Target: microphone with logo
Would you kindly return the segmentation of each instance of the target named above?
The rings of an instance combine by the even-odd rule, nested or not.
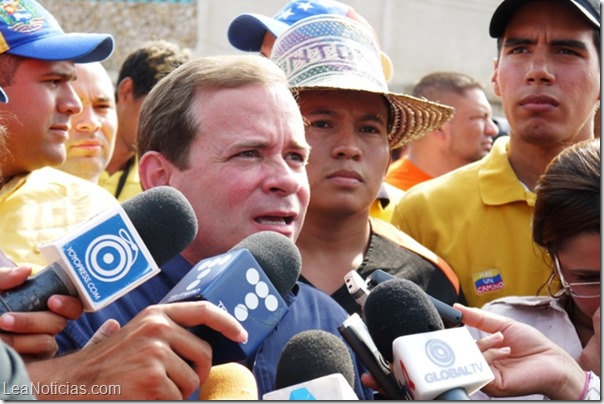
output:
[[[251,371],[244,365],[234,362],[214,366],[211,368],[209,377],[201,386],[198,400],[258,400],[258,391],[256,381]]]
[[[234,316],[248,332],[248,341],[244,343],[236,343],[204,325],[193,327],[189,330],[206,341],[213,347],[212,363],[216,365],[228,362],[238,362],[254,354],[263,341],[273,330],[289,310],[283,298],[293,289],[301,270],[301,259],[299,251],[290,239],[279,233],[271,231],[263,231],[251,235],[223,254],[205,259],[196,264],[168,294],[159,303],[205,300],[212,302]]]
[[[60,238],[41,246],[41,253],[50,265],[37,273],[20,286],[0,294],[0,314],[11,311],[26,312],[47,310],[47,301],[50,296],[57,294],[79,297],[86,311],[98,311],[157,274],[160,266],[186,248],[197,234],[197,220],[191,205],[179,191],[171,187],[162,186],[147,190],[120,205],[105,210],[70,231]]]
[[[277,390],[263,395],[263,400],[358,400],[354,390],[355,372],[352,358],[347,347],[337,336],[322,330],[308,330],[300,333],[291,338],[284,348],[277,366],[275,383]]]
[[[372,338],[385,359],[389,361],[393,367],[393,372],[402,389],[409,399],[420,400],[470,400],[469,396],[494,379],[489,366],[465,326],[445,329],[439,314],[426,293],[416,283],[403,279],[394,279],[382,283],[374,288],[367,298],[364,307],[365,322]]]

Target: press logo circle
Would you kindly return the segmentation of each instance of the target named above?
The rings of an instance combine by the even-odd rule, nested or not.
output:
[[[119,280],[127,274],[138,255],[138,248],[129,235],[124,229],[120,229],[117,235],[103,235],[98,237],[91,242],[87,248],[85,257],[86,263],[91,275],[98,280],[105,282],[114,282]]]
[[[426,342],[425,349],[427,355],[430,360],[435,364],[442,367],[450,367],[455,361],[455,356],[454,352],[449,345],[445,342],[439,339],[431,339]]]

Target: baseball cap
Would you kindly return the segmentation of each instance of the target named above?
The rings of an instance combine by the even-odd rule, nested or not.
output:
[[[114,47],[114,41],[112,36],[108,34],[88,33],[65,33],[56,20],[47,10],[34,0],[20,0],[9,2],[3,1],[0,7],[0,52],[35,59],[50,61],[70,60],[79,63],[102,61],[112,54]]]
[[[502,37],[508,22],[520,6],[531,0],[504,0],[497,8],[492,16],[489,29],[489,33],[491,37],[496,38]],[[599,0],[564,0],[573,6],[592,24],[599,29],[600,27],[600,4]]]
[[[260,51],[266,32],[269,31],[277,38],[293,24],[302,19],[318,15],[328,14],[345,16],[362,23],[369,28],[379,45],[379,39],[373,28],[365,18],[359,14],[349,5],[333,0],[293,0],[284,5],[272,18],[260,14],[250,13],[241,14],[234,18],[229,25],[227,34],[230,44],[241,51],[256,52]],[[392,62],[385,53],[381,51],[382,65],[387,81],[391,79],[393,72]]]
[[[352,19],[337,15],[326,14],[306,18],[295,23],[277,38],[270,58],[286,73],[290,87],[295,89],[300,93],[310,90],[347,90],[367,92],[383,95],[389,105],[389,124],[388,137],[391,150],[395,149],[421,137],[445,124],[453,115],[454,111],[452,107],[404,94],[393,93],[389,91],[381,66],[379,48],[375,38],[366,26]]]

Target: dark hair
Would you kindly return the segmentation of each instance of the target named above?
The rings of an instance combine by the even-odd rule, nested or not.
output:
[[[535,189],[536,195],[536,200],[532,226],[533,238],[536,244],[542,247],[553,257],[562,247],[567,240],[582,233],[600,233],[600,215],[601,211],[600,200],[600,138],[579,142],[563,150],[557,157],[552,160],[539,180]]]
[[[413,87],[412,95],[419,98],[425,97],[429,100],[437,102],[443,92],[453,93],[463,95],[465,91],[475,89],[484,90],[484,86],[473,78],[465,74],[454,72],[435,72],[425,76]]]
[[[11,85],[13,81],[16,72],[18,68],[22,62],[26,58],[20,56],[4,53],[0,54],[0,87],[7,87]]]
[[[157,40],[147,42],[127,56],[120,69],[117,82],[119,84],[124,78],[129,77],[133,80],[134,85],[133,94],[137,98],[147,95],[153,87],[158,81],[180,65],[191,59],[191,54],[189,50],[178,45],[164,40]]]
[[[261,83],[273,85],[281,85],[289,91],[287,79],[284,72],[275,64],[265,57],[254,54],[244,54],[194,58],[169,74],[154,87],[145,100],[140,112],[137,136],[137,149],[141,156],[148,151],[156,151],[163,154],[167,160],[181,170],[189,168],[189,158],[190,146],[197,136],[203,136],[203,119],[208,117],[201,117],[196,113],[199,104],[204,102],[203,93],[216,90],[234,88]]]

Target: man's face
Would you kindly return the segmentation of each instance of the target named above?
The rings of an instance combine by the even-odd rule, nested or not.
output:
[[[496,64],[493,78],[494,92],[501,97],[504,112],[510,124],[512,134],[524,142],[555,147],[564,142],[572,142],[593,137],[592,128],[593,113],[600,97],[600,67],[597,50],[593,41],[593,28],[573,7],[561,2],[535,0],[522,5],[507,24],[503,39],[503,47]]]
[[[498,128],[492,120],[492,108],[486,97],[485,93],[478,88],[465,90],[463,94],[451,93],[445,93],[440,97],[439,102],[455,107],[454,118],[443,126],[442,130],[447,137],[449,152],[449,158],[459,166],[465,165],[478,160],[485,156],[491,149],[494,137],[498,132]]]
[[[331,214],[338,212],[346,214],[357,213],[368,209],[376,197],[388,167],[390,150],[387,135],[387,127],[388,111],[385,99],[382,95],[361,92],[333,90],[329,91],[307,91],[300,92],[300,108],[307,123],[306,138],[312,149],[307,170],[312,194],[309,215],[322,211]]]
[[[118,117],[118,134],[116,142],[122,143],[122,149],[127,150],[135,151],[136,139],[138,127],[139,115],[143,103],[147,95],[135,97],[134,92],[134,82],[131,77],[127,77],[119,84],[118,93],[117,111]]]
[[[32,59],[24,59],[19,66],[11,83],[3,87],[9,98],[9,103],[0,105],[0,113],[7,128],[6,144],[9,155],[4,162],[2,171],[4,176],[26,173],[45,166],[55,166],[61,164],[66,156],[65,143],[68,137],[69,124],[71,115],[79,113],[82,108],[80,101],[70,83],[75,78],[73,62],[64,61],[58,62],[48,62]]]
[[[224,252],[251,234],[261,231],[276,231],[295,241],[301,229],[308,204],[310,194],[306,170],[309,148],[304,136],[304,127],[299,108],[286,85],[266,85],[256,84],[233,89],[225,89],[197,94],[193,109],[202,127],[202,132],[192,144],[189,158],[190,167],[184,171],[174,169],[168,184],[183,192],[194,208],[199,222],[199,231],[196,239],[183,255],[192,262]]]
[[[73,86],[82,104],[82,112],[71,117],[71,128],[69,132],[69,138],[66,143],[67,155],[66,160],[60,168],[65,171],[82,178],[96,182],[100,174],[106,166],[111,156],[114,147],[117,128],[117,117],[114,98],[113,85],[109,76],[103,66],[99,63],[76,64],[76,73],[77,79],[73,82]]]

